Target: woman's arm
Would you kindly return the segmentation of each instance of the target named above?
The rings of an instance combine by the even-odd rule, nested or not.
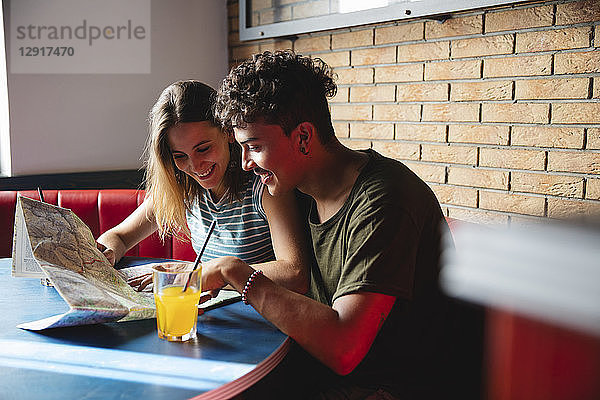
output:
[[[130,215],[126,219],[116,226],[102,234],[97,240],[98,244],[104,247],[102,251],[113,266],[121,259],[126,252],[147,237],[156,231],[158,227],[153,217],[153,204],[150,197],[146,197],[143,203]]]
[[[310,241],[306,219],[302,218],[297,199],[294,192],[276,196],[271,196],[265,187],[262,198],[263,208],[267,217],[276,261],[268,262],[255,265],[255,268],[263,270],[266,276],[285,288],[302,294],[308,292],[310,267],[314,258]]]

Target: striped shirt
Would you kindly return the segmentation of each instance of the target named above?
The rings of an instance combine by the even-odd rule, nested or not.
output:
[[[223,200],[215,203],[208,190],[204,190],[201,195],[199,201],[195,201],[191,209],[186,215],[188,226],[191,232],[192,245],[197,254],[200,251],[209,228],[212,221],[216,219],[217,223],[200,261],[205,262],[211,259],[224,256],[235,256],[250,264],[274,260],[275,259],[266,215],[262,207],[262,197],[264,186],[257,175],[251,174],[248,179],[242,192],[243,196],[242,201],[227,202]]]

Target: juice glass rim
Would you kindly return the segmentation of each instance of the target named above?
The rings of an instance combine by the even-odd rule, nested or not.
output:
[[[167,265],[170,263],[160,263],[162,264],[152,266],[152,271],[154,272],[166,274],[180,274],[189,273],[193,271],[193,264],[187,264],[185,265],[181,263],[172,263],[175,264],[171,266]],[[194,272],[201,272],[202,266],[200,263]],[[165,264],[167,267],[165,268]]]

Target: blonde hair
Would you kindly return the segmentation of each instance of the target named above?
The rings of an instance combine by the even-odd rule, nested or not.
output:
[[[190,233],[186,220],[186,211],[190,211],[194,202],[200,195],[204,189],[192,178],[175,166],[168,140],[168,131],[179,123],[208,121],[219,127],[214,115],[215,90],[199,81],[188,80],[173,83],[162,92],[149,114],[149,134],[145,151],[147,155],[146,162],[145,182],[147,195],[152,198],[154,215],[149,217],[154,218],[158,226],[159,237],[164,240],[167,235],[172,235],[184,240],[189,240]],[[225,199],[230,202],[241,196],[244,173],[241,168],[241,148],[236,142],[230,144],[230,162],[224,177],[226,190]]]

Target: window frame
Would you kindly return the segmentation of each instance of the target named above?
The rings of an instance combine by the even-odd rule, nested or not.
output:
[[[255,26],[248,26],[247,21],[248,4],[250,0],[239,0],[239,36],[241,41],[280,37],[293,36],[299,34],[377,23],[414,18],[430,17],[431,19],[444,20],[449,13],[527,2],[528,1],[502,0],[407,0],[401,3],[394,4],[383,7],[341,14],[332,14]]]

